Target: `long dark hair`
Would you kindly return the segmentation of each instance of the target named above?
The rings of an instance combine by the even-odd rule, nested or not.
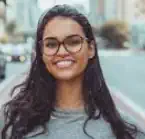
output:
[[[11,93],[13,93],[18,89],[20,89],[18,94],[13,97],[13,99],[6,103],[3,108],[4,113],[5,117],[5,125],[2,131],[2,139],[7,139],[6,135],[10,127],[11,129],[9,139],[22,139],[26,135],[34,130],[37,126],[42,126],[44,130],[43,130],[42,134],[47,131],[46,124],[50,121],[51,114],[54,109],[56,93],[55,94],[56,83],[54,78],[48,72],[42,59],[42,54],[40,40],[41,42],[44,30],[47,23],[55,17],[60,16],[73,19],[80,24],[86,36],[90,42],[94,41],[95,43],[95,38],[93,33],[92,28],[86,17],[75,9],[67,5],[57,5],[52,8],[48,11],[43,14],[39,21],[36,35],[35,48],[36,52],[36,56],[33,62],[29,73],[26,79],[22,84],[15,86]],[[101,70],[97,49],[97,45],[95,44],[96,53],[94,58],[90,60],[86,69],[83,82],[84,90],[83,96],[84,98],[85,106],[88,117],[85,122],[83,128],[85,134],[92,138],[86,131],[86,126],[87,122],[91,119],[99,119],[101,115],[106,121],[110,123],[112,131],[114,135],[118,139],[135,139],[135,135],[137,134],[138,130],[135,126],[124,121],[117,110],[114,103],[112,99],[108,88],[106,84]],[[100,110],[97,116],[96,114],[96,110]]]

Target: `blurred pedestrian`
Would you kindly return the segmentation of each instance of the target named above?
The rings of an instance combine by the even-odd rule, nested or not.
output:
[[[113,101],[103,76],[99,61],[97,47],[91,26],[86,17],[73,8],[67,5],[57,5],[44,14],[40,19],[37,30],[35,47],[36,55],[31,67],[30,73],[24,83],[15,87],[14,91],[18,88],[20,88],[20,92],[10,101],[4,106],[5,124],[2,133],[2,139],[6,139],[7,133],[8,133],[10,139],[27,139],[33,137],[37,139],[90,139],[133,139],[139,138],[140,133],[135,125],[131,124],[124,120],[124,119],[118,111]]]

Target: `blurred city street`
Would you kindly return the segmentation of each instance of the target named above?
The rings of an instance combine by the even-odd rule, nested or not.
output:
[[[25,62],[27,63],[9,63],[7,64],[6,73],[6,78],[8,78],[12,76],[13,75],[19,75],[19,74],[24,72],[28,69],[29,63]]]
[[[34,47],[35,37],[38,21],[43,12],[48,9],[57,4],[68,4],[73,5],[76,9],[87,17],[92,27],[96,41],[101,65],[104,76],[110,90],[112,96],[116,104],[118,109],[127,114],[137,121],[139,126],[143,129],[145,129],[145,59],[145,1],[139,0],[105,0],[57,0],[38,0],[0,0],[0,109],[2,104],[9,100],[9,94],[11,89],[16,85],[22,82],[25,78],[26,73],[30,70],[31,62],[35,55]]]
[[[141,106],[145,111],[145,100],[144,102],[145,94],[145,69],[145,53],[137,53],[132,52],[132,54],[128,53],[129,54],[121,54],[117,56],[109,56],[111,55],[102,56],[100,57],[101,63],[105,77],[109,85],[114,87],[117,89],[118,89],[128,97],[133,100],[136,104]]]

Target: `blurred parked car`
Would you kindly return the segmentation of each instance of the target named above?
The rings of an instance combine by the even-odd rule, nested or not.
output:
[[[0,79],[4,79],[6,74],[6,63],[7,63],[5,58],[5,54],[1,51],[0,52]]]
[[[4,52],[6,56],[6,60],[9,62],[25,62],[27,59],[27,52],[24,46],[20,44],[18,45],[14,45],[10,44],[12,45],[8,45],[3,48],[3,52]]]

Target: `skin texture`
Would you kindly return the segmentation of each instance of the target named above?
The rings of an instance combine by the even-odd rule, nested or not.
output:
[[[82,90],[82,83],[84,72],[85,69],[88,63],[88,60],[94,56],[94,48],[93,44],[89,45],[86,39],[83,43],[81,50],[77,53],[75,54],[71,54],[65,50],[65,48],[61,45],[56,55],[52,56],[47,56],[43,54],[43,60],[48,71],[55,78],[57,82],[57,87],[56,91],[57,95],[56,100],[56,105],[62,108],[67,107],[71,108],[82,107],[83,105],[82,94],[81,96]],[[74,35],[76,34],[82,36],[80,37],[85,37],[85,36],[81,27],[77,22],[71,19],[62,17],[56,17],[49,22],[48,22],[46,26],[44,31],[43,38],[44,39],[48,37],[54,37],[58,39],[59,41],[63,41],[67,36]],[[69,59],[73,60],[73,64],[70,66],[65,68],[61,68],[57,67],[56,62],[60,60],[66,60],[64,59]],[[44,51],[42,52],[47,53],[47,49],[44,45],[43,50]]]

